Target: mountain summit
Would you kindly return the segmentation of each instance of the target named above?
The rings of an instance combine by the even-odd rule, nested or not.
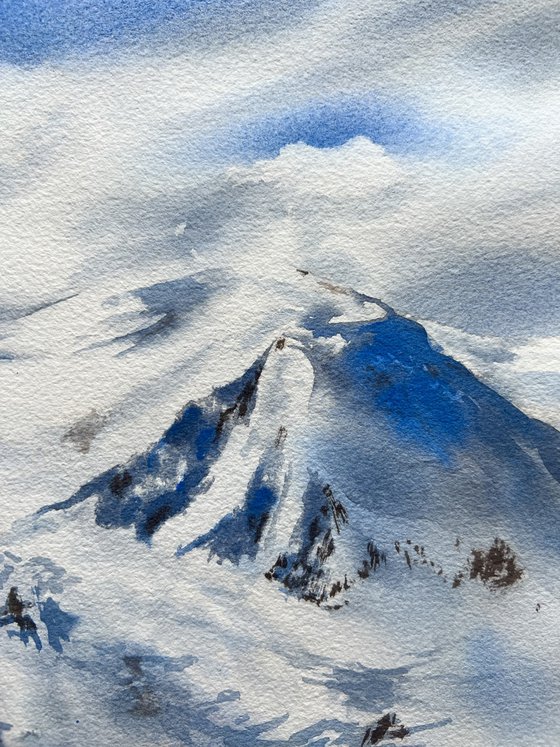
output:
[[[550,426],[526,416],[431,342],[424,328],[375,299],[324,283],[330,297],[342,296],[346,307],[332,301],[316,303],[300,326],[274,341],[241,377],[188,404],[155,445],[83,486],[71,499],[46,507],[43,511],[66,509],[94,496],[96,523],[105,528],[134,526],[138,541],[159,544],[181,558],[200,550],[216,560],[237,565],[251,563],[273,584],[306,600],[335,609],[348,602],[350,588],[371,576],[393,578],[394,574],[425,573],[454,589],[472,581],[497,590],[522,582],[536,555],[558,552],[556,530],[560,505],[560,434]]]
[[[37,744],[102,747],[115,743],[233,747],[395,744],[458,745],[547,744],[559,728],[556,705],[559,696],[557,619],[559,614],[558,533],[560,506],[560,433],[522,413],[434,344],[423,327],[380,301],[302,274],[287,290],[293,317],[238,359],[225,361],[220,382],[190,400],[155,443],[83,485],[74,495],[17,521],[0,547],[0,627],[5,631],[1,660],[3,681],[20,683],[23,671],[29,699],[41,703],[40,716],[21,714],[19,688],[5,688],[0,732],[6,745],[18,745],[37,734]],[[60,708],[59,692],[73,693]]]

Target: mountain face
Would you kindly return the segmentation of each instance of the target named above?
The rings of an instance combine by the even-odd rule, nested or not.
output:
[[[327,306],[316,307],[299,330],[276,340],[239,379],[188,405],[154,446],[82,487],[72,498],[43,510],[66,509],[94,496],[96,522],[104,528],[133,527],[140,542],[166,544],[181,558],[200,548],[221,563],[255,562],[270,582],[306,601],[337,608],[348,601],[350,587],[370,577],[383,575],[388,564],[397,564],[406,573],[417,567],[455,588],[470,581],[482,582],[490,588],[501,588],[523,581],[525,558],[535,551],[555,553],[558,549],[556,525],[560,503],[560,435],[551,427],[526,416],[431,343],[423,327],[380,304],[360,300],[378,311],[373,321],[352,321]]]
[[[359,747],[390,744],[471,747],[551,744],[550,736],[560,732],[556,706],[560,693],[558,534],[560,506],[560,433],[525,415],[433,344],[422,326],[376,300],[323,283],[325,293],[309,306],[298,323],[267,341],[243,375],[188,403],[155,444],[84,485],[72,496],[17,522],[10,534],[0,537],[0,627],[7,635],[0,639],[0,744],[48,747],[120,744],[207,747]],[[21,710],[22,686],[30,706]]]

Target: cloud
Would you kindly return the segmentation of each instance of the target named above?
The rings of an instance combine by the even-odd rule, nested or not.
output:
[[[362,136],[334,149],[313,148],[302,143],[285,147],[277,158],[254,163],[250,168],[230,170],[231,193],[250,182],[254,198],[274,193],[274,204],[292,220],[297,229],[301,265],[382,298],[408,313],[462,328],[466,331],[507,337],[529,335],[558,323],[548,301],[559,289],[554,226],[558,215],[555,181],[554,144],[542,150],[530,138],[481,165],[430,162],[391,154]]]
[[[302,143],[317,148],[335,148],[357,137],[367,138],[391,152],[425,154],[441,156],[452,140],[454,134],[450,129],[424,120],[412,104],[392,98],[370,95],[359,96],[340,95],[317,101],[295,102],[289,107],[265,108],[260,118],[239,123],[221,132],[214,133],[213,145],[218,147],[223,138],[225,155],[231,159],[237,157],[247,162],[261,158],[274,158],[288,144]]]
[[[249,169],[233,169],[229,172],[233,181],[245,175],[248,182],[275,186],[288,191],[289,195],[295,200],[311,196],[323,196],[337,200],[367,197],[397,184],[405,178],[404,171],[395,160],[386,155],[384,149],[367,138],[361,136],[352,139],[337,148],[319,149],[301,142],[284,146],[277,158],[257,162]]]
[[[293,302],[282,290],[264,304],[261,297],[281,285],[298,266],[380,297],[402,311],[480,335],[509,340],[551,334],[558,317],[550,308],[560,289],[556,258],[560,175],[559,98],[554,71],[524,65],[525,54],[503,55],[510,37],[522,34],[530,58],[541,59],[539,35],[522,31],[543,25],[552,12],[552,2],[417,2],[336,0],[308,4],[289,17],[289,4],[236,3],[215,13],[199,11],[196,22],[175,19],[172,33],[163,14],[147,34],[126,19],[132,5],[118,17],[124,34],[82,43],[81,33],[71,31],[72,48],[57,44],[65,22],[49,8],[49,24],[60,23],[47,47],[26,68],[19,52],[4,57],[0,95],[0,127],[7,134],[0,145],[1,254],[0,303],[4,319],[13,318],[15,311],[79,293],[82,316],[85,302],[102,305],[104,293],[124,293],[207,269],[224,269],[224,277],[244,278],[243,293],[253,292],[263,318],[254,320],[243,304],[243,321],[269,334],[272,316]],[[14,13],[6,30],[20,46],[26,40]],[[146,358],[145,382],[165,375],[159,363]],[[51,334],[65,352],[65,331],[53,321]],[[90,5],[84,5],[76,22],[83,23]],[[102,337],[100,330],[87,329],[92,339]],[[17,337],[17,327],[1,330]]]
[[[541,4],[527,17],[520,17],[514,14],[493,37],[484,37],[475,41],[467,50],[470,58],[481,76],[489,75],[497,78],[507,85],[526,86],[538,81],[555,79],[558,75],[560,62],[556,31],[560,23],[560,9],[557,4]]]

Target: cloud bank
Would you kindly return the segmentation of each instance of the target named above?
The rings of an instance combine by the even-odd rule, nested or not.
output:
[[[69,457],[68,444],[25,457],[53,475],[52,488],[68,491],[121,449],[143,448],[136,426],[143,422],[146,443],[183,403],[190,389],[227,378],[224,362],[255,346],[289,321],[302,300],[294,289],[296,267],[376,296],[426,323],[434,336],[523,409],[558,425],[559,368],[543,351],[541,340],[555,338],[559,320],[560,265],[557,234],[560,178],[558,64],[549,33],[558,12],[553,2],[454,2],[323,0],[311,3],[197,2],[53,3],[48,7],[27,1],[3,5],[0,92],[1,257],[0,297],[2,404],[7,415],[3,449],[7,458],[62,433],[95,409],[105,426],[88,454]],[[182,279],[195,273],[217,273],[221,281],[208,306],[192,312]],[[160,315],[144,302],[164,282],[169,296]],[[123,338],[150,342],[125,356]],[[159,317],[174,313],[181,323],[157,326]],[[22,417],[31,410],[38,416],[22,430]]]

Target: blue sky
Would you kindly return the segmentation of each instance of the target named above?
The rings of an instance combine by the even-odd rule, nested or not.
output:
[[[5,0],[0,5],[0,61],[24,68],[34,68],[53,61],[71,63],[101,51],[106,56],[127,46],[157,54],[158,44],[167,42],[180,29],[177,45],[188,56],[194,38],[199,45],[210,47],[249,30],[258,38],[267,38],[286,25],[288,17],[294,24],[304,4],[309,12],[315,7],[329,5],[318,0],[245,0]],[[321,99],[310,97],[306,103],[301,97],[297,104],[287,99],[282,106],[256,106],[254,117],[232,116],[225,126],[213,127],[209,147],[199,137],[190,142],[189,148],[199,163],[208,148],[210,160],[250,161],[277,156],[284,145],[301,142],[320,149],[337,147],[358,136],[364,136],[394,153],[448,157],[453,144],[461,146],[456,131],[419,111],[398,89],[389,95],[378,96],[371,90],[358,94],[333,91]],[[390,29],[410,27],[412,15],[417,28],[433,20],[433,9],[414,2],[407,13],[397,4],[382,22]],[[462,12],[480,0],[467,0],[455,9]],[[452,12],[447,2],[439,4],[442,18]],[[195,33],[189,39],[180,35],[189,29]],[[180,157],[181,145],[170,149]],[[135,53],[131,48],[129,58],[133,60]]]
[[[25,309],[75,292],[76,277],[90,285],[95,273],[128,271],[135,261],[141,273],[149,262],[188,261],[211,245],[228,266],[234,252],[266,251],[347,285],[356,285],[407,312],[477,334],[507,336],[551,333],[556,315],[545,303],[558,284],[556,274],[558,205],[559,103],[552,30],[558,10],[552,0],[499,0],[495,2],[435,0],[170,0],[0,0],[0,128],[6,135],[0,144],[1,201],[5,225],[0,239],[3,270],[0,304]],[[339,147],[359,136],[373,141],[373,148]],[[349,184],[363,186],[364,194],[346,200]],[[270,228],[274,216],[290,216],[285,224]],[[283,146],[300,142],[310,147],[284,150]],[[22,282],[21,266],[32,267]]]
[[[342,95],[327,101],[317,101],[279,113],[268,115],[239,129],[231,138],[232,146],[244,160],[250,161],[261,158],[275,158],[286,144],[302,142],[315,148],[335,148],[358,136],[363,136],[384,147],[390,152],[403,153],[440,152],[443,146],[449,143],[450,133],[423,118],[413,107],[402,102],[374,96],[350,97]]]
[[[182,134],[163,151],[169,160],[205,167],[209,164],[220,167],[229,164],[249,164],[255,161],[276,158],[287,144],[303,143],[315,149],[335,149],[358,137],[364,137],[383,147],[388,153],[405,156],[442,159],[457,158],[462,146],[461,133],[448,122],[441,122],[426,115],[414,102],[380,93],[349,95],[341,93],[327,98],[280,102],[246,99],[245,107],[235,107],[226,120],[215,123],[208,130],[199,134],[185,123]]]
[[[11,63],[24,65],[36,64],[50,58],[60,57],[70,52],[90,49],[100,41],[124,42],[140,33],[148,33],[161,24],[185,17],[197,6],[223,6],[222,0],[3,0],[0,4],[0,59]],[[235,4],[239,0],[229,0],[229,4]]]
[[[163,36],[159,36],[156,46],[175,32],[192,34],[189,42],[182,38],[179,44],[188,49],[190,45],[222,45],[242,35],[254,35],[264,30],[267,34],[294,24],[324,0],[3,0],[0,4],[0,61],[24,67],[33,67],[47,61],[59,61],[75,56],[82,56],[100,50],[106,53],[128,46],[145,47],[143,40],[157,36],[161,29],[165,30]]]

